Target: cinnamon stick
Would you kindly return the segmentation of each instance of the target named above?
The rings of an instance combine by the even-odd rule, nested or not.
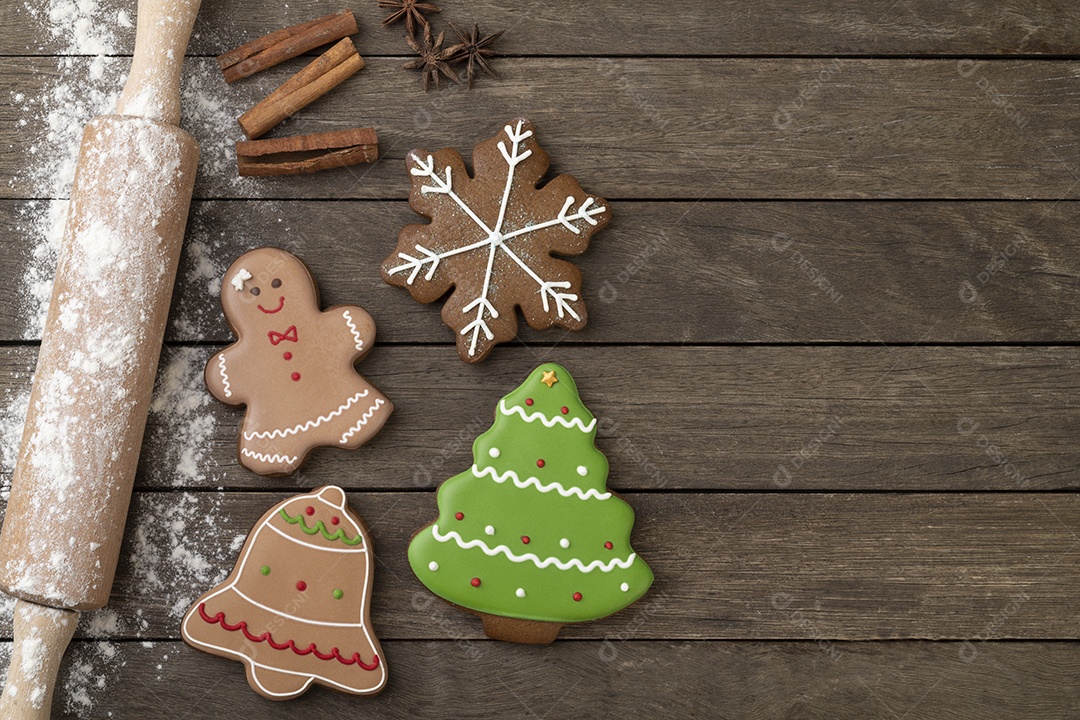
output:
[[[343,10],[327,16],[279,30],[257,39],[218,57],[217,61],[228,83],[247,77],[318,47],[359,32],[352,10]]]
[[[374,162],[378,159],[378,143],[376,131],[371,127],[354,129],[280,138],[238,142],[236,146],[239,174],[243,176],[280,176],[312,173],[327,169]]]
[[[313,102],[365,66],[350,38],[344,38],[329,50],[292,77],[276,90],[239,118],[239,123],[249,140],[260,137],[279,123]]]

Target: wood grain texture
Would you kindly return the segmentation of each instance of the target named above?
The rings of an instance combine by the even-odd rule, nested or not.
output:
[[[629,717],[702,718],[825,718],[844,720],[901,716],[906,720],[939,720],[946,711],[954,720],[1057,720],[1080,709],[1080,697],[1074,679],[1080,668],[1080,643],[981,643],[972,659],[961,644],[914,642],[863,644],[684,642],[566,642],[543,648],[522,648],[494,642],[389,642],[383,646],[391,672],[387,690],[375,698],[356,698],[318,688],[287,704],[269,704],[249,689],[238,664],[200,653],[178,642],[136,643],[109,643],[117,658],[109,673],[110,684],[126,691],[95,694],[95,716],[138,717],[160,716],[165,705],[184,709],[186,718],[259,717],[294,717],[298,714],[385,718],[452,717],[466,719],[582,716],[619,720]],[[97,643],[76,642],[75,659],[97,653]],[[73,718],[77,715],[60,711],[54,717]],[[62,672],[68,673],[76,660],[70,660]]]
[[[1080,544],[1074,531],[1080,521],[1080,498],[1074,494],[811,494],[789,493],[622,493],[637,513],[631,544],[657,575],[653,587],[640,602],[604,620],[564,627],[560,639],[801,639],[805,640],[954,639],[1080,639],[1080,624],[1071,592],[1080,580]],[[119,637],[177,639],[180,616],[188,606],[174,597],[191,586],[191,601],[204,589],[183,566],[185,557],[222,557],[221,571],[230,571],[236,554],[227,550],[234,537],[245,535],[264,511],[287,495],[280,493],[198,493],[185,502],[195,518],[183,531],[184,550],[176,556],[170,552],[170,509],[178,498],[137,491],[109,611],[121,619]],[[484,635],[477,617],[447,605],[423,588],[407,564],[407,545],[412,532],[437,516],[434,493],[351,492],[350,503],[368,524],[377,559],[371,618],[381,639],[476,640]],[[0,636],[11,636],[5,624]]]
[[[478,20],[484,29],[508,31],[496,48],[505,53],[520,55],[754,55],[799,54],[841,55],[998,54],[1078,54],[1080,45],[1073,29],[1080,20],[1078,8],[1068,2],[1008,0],[943,5],[935,0],[907,0],[902,3],[849,0],[764,0],[749,8],[737,0],[686,0],[673,7],[643,0],[579,3],[563,0],[539,3],[511,4],[482,0],[456,7],[448,6],[436,21],[441,28],[447,18],[463,24]],[[260,4],[258,13],[244,12],[244,4],[210,3],[202,10],[189,53],[213,56],[281,27],[320,16],[333,6],[311,0],[294,0],[286,4]],[[0,23],[7,29],[0,41],[0,55],[63,54],[71,49],[45,32],[20,3],[6,3],[0,7]],[[387,12],[370,2],[346,4],[355,12],[360,28],[361,53],[372,55],[406,54],[401,24],[385,29],[378,25]],[[102,21],[110,20],[122,8],[134,19],[135,0],[101,0],[99,14]],[[118,30],[116,52],[130,52],[134,31]]]
[[[1080,348],[618,347],[501,348],[495,362],[469,367],[455,363],[451,346],[376,348],[359,369],[395,403],[395,413],[378,437],[354,453],[324,447],[315,451],[297,478],[267,479],[245,471],[235,459],[241,412],[216,403],[207,394],[204,406],[176,408],[168,403],[191,403],[189,394],[161,395],[165,404],[151,413],[136,486],[144,488],[289,488],[332,483],[359,489],[432,489],[447,477],[471,466],[471,441],[490,426],[498,399],[518,384],[541,359],[556,359],[573,371],[587,405],[599,418],[598,445],[611,461],[610,485],[617,490],[913,490],[1058,490],[1078,487],[1080,419],[1076,380]],[[10,347],[0,350],[0,393],[15,408],[29,386],[33,349]],[[202,370],[212,348],[167,348],[161,366],[175,384],[189,386],[201,398]],[[190,450],[199,454],[200,480],[178,466],[190,423],[206,423],[206,442]]]
[[[855,202],[827,203],[739,202],[665,203],[629,201],[615,204],[615,219],[576,262],[583,270],[591,323],[580,333],[534,332],[522,323],[521,336],[529,344],[816,342],[954,343],[959,342],[1071,342],[1080,336],[1080,270],[1075,261],[1080,245],[1073,228],[1080,226],[1080,202]],[[167,335],[172,342],[228,343],[231,339],[214,286],[234,258],[260,244],[281,245],[300,255],[314,270],[326,305],[360,303],[377,319],[380,343],[443,343],[452,341],[436,306],[423,306],[380,280],[377,267],[394,248],[400,227],[420,220],[405,203],[276,201],[250,204],[220,201],[195,203]],[[32,234],[25,226],[26,203],[0,200],[0,224],[18,231],[0,236],[0,275],[21,278],[34,261]],[[0,283],[0,341],[37,340],[28,329],[25,288],[18,283]]]
[[[383,160],[370,168],[326,172],[314,178],[234,179],[231,143],[219,141],[240,129],[190,119],[187,128],[203,141],[203,161],[217,169],[200,177],[196,197],[405,198],[409,186],[401,162],[410,148],[454,146],[466,152],[518,114],[536,123],[538,138],[554,160],[554,171],[574,173],[586,190],[611,200],[638,199],[859,198],[1045,199],[1080,198],[1080,125],[1073,120],[1079,63],[1072,61],[993,60],[975,64],[960,60],[710,59],[691,63],[678,59],[517,58],[501,63],[502,80],[467,91],[456,87],[426,94],[395,58],[373,58],[343,91],[329,95],[283,124],[278,132],[290,134],[368,125],[378,128]],[[19,104],[0,106],[0,147],[12,149],[0,156],[0,176],[15,178],[0,189],[1,197],[40,197],[23,172],[45,128],[18,129]],[[188,62],[188,74],[197,78],[201,101],[244,112],[296,69],[284,65],[238,87],[225,87],[211,58]],[[5,81],[28,98],[40,95],[57,71],[54,59],[12,58],[0,63]],[[121,73],[125,58],[105,62],[104,78]],[[85,58],[64,71],[74,78],[88,72]]]

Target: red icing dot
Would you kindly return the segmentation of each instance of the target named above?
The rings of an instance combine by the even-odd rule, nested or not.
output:
[[[537,467],[542,468],[545,466],[545,461],[542,459],[538,459],[536,463]]]
[[[471,579],[471,585],[474,587],[478,587],[481,585],[481,581],[479,578],[475,577]]]
[[[337,525],[340,523],[340,519],[336,516],[331,517],[331,524],[333,525]]]
[[[307,588],[307,583],[301,580],[296,583],[296,587],[298,591],[305,591]]]
[[[613,549],[613,543],[609,541],[604,543],[604,547],[609,550]]]
[[[579,602],[581,601],[583,596],[580,592],[575,592],[572,597],[575,602]]]
[[[561,413],[564,414],[564,415],[569,413],[569,408],[565,406],[564,405],[561,409]]]
[[[309,506],[305,509],[305,513],[309,516],[310,516],[314,515],[315,511],[314,507],[310,506]]]
[[[284,352],[283,356],[285,360],[291,360],[293,356],[291,352]]]
[[[524,544],[529,544],[531,540],[529,536],[522,536],[520,541]]]
[[[301,376],[299,372],[293,372],[291,375],[292,380],[296,381],[300,380]]]
[[[463,512],[458,512],[455,514],[455,518],[460,521],[461,520],[463,520],[464,516]]]
[[[527,406],[531,406],[535,403],[534,402],[532,398],[527,398],[526,401],[525,400]]]

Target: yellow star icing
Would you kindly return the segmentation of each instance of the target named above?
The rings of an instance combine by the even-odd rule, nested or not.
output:
[[[558,382],[558,378],[556,376],[555,371],[544,371],[541,381],[545,384],[550,388],[556,383]]]

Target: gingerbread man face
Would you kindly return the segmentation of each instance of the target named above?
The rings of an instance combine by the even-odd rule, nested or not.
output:
[[[230,324],[242,338],[249,332],[261,335],[301,320],[306,316],[319,313],[318,294],[313,277],[304,263],[287,251],[274,248],[262,248],[244,254],[232,264],[225,276],[221,291],[223,308]]]
[[[375,324],[364,308],[343,305],[321,311],[314,278],[301,260],[278,248],[262,248],[242,255],[229,269],[222,282],[222,304],[228,321],[239,340],[210,359],[204,375],[209,391],[223,403],[247,406],[238,449],[240,463],[258,474],[280,476],[296,471],[312,448],[325,445],[354,450],[376,434],[392,410],[389,400],[357,373],[353,364],[370,352],[375,336]]]

